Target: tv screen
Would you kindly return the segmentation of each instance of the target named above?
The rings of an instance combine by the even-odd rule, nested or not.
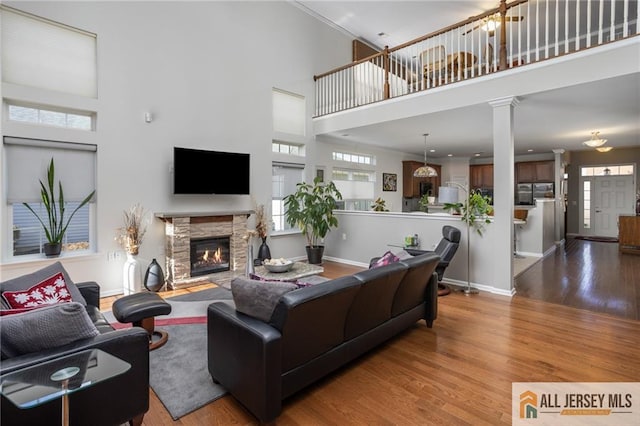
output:
[[[173,190],[174,194],[249,194],[250,178],[250,154],[244,153],[237,153],[174,147],[174,157]]]

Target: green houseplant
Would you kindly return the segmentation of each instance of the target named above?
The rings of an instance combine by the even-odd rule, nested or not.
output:
[[[374,202],[371,207],[373,211],[383,211],[381,212],[390,211],[386,208],[386,204],[385,200],[380,197],[378,197]]]
[[[326,236],[330,229],[338,226],[338,218],[332,213],[337,206],[337,201],[343,197],[333,182],[323,183],[320,177],[316,177],[312,184],[301,182],[296,185],[296,191],[284,198],[285,214],[286,221],[289,225],[298,227],[306,238],[308,244],[306,248],[309,263],[316,264],[321,263],[324,247],[318,243]]]
[[[42,204],[45,208],[47,215],[44,220],[40,216],[27,202],[22,204],[33,213],[41,224],[46,236],[47,241],[44,245],[44,251],[46,256],[56,256],[60,254],[62,245],[63,238],[71,220],[77,211],[86,204],[88,203],[95,193],[95,190],[82,200],[78,206],[65,218],[66,213],[64,195],[63,189],[61,181],[58,181],[58,194],[56,198],[54,183],[55,183],[55,173],[54,160],[52,158],[47,169],[47,186],[40,180]]]

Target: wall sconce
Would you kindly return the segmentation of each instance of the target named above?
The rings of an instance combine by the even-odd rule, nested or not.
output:
[[[144,121],[147,123],[151,123],[153,120],[153,116],[151,112],[145,112],[144,117]]]

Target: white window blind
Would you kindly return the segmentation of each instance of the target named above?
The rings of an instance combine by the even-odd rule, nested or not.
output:
[[[305,136],[305,97],[277,89],[272,89],[273,127],[274,132],[279,132],[302,136]]]
[[[9,137],[4,137],[5,151],[6,155],[4,168],[7,172],[7,203],[28,202],[41,202],[39,179],[47,186],[46,170],[53,157],[55,167],[55,181],[56,195],[58,188],[58,182],[61,181],[63,186],[65,201],[81,201],[96,188],[96,145],[72,143]]]
[[[272,167],[272,230],[277,232],[291,229],[291,227],[285,220],[284,197],[295,192],[297,183],[303,182],[304,164],[284,163],[273,162]]]
[[[0,10],[1,27],[2,77],[3,82],[45,89],[92,98],[97,98],[96,35],[3,6]]]

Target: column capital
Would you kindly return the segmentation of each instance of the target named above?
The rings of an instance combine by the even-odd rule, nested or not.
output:
[[[499,98],[492,100],[488,102],[493,108],[504,106],[513,106],[513,107],[517,106],[520,102],[518,98],[514,96],[509,96],[507,97]]]
[[[565,153],[565,149],[554,149],[551,151],[555,154],[563,154]]]

